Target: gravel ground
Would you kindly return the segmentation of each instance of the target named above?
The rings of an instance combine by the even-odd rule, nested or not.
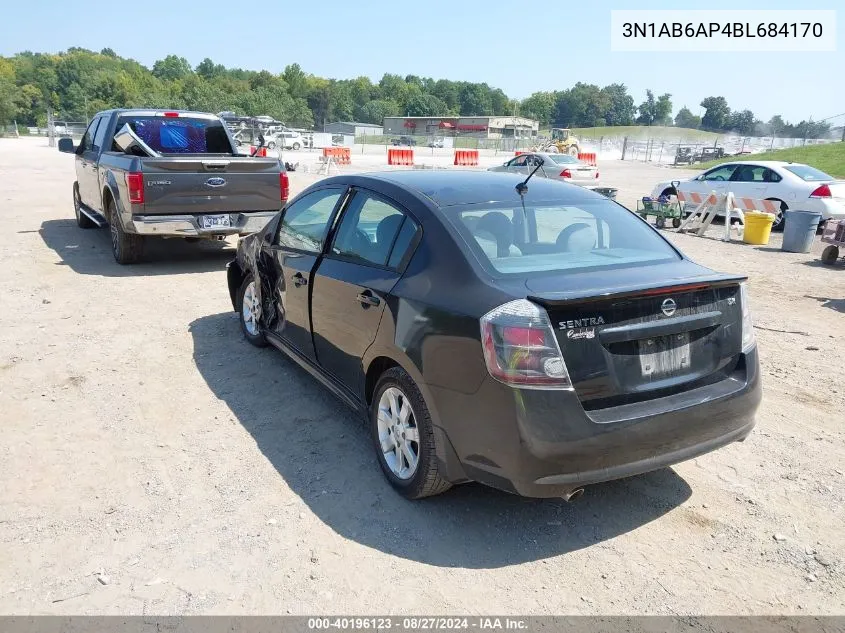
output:
[[[71,205],[73,159],[48,148],[43,139],[0,140],[0,202],[9,239],[0,243],[0,396],[4,437],[0,450],[0,612],[19,614],[368,614],[833,614],[845,611],[845,467],[842,366],[845,355],[845,269],[820,266],[818,243],[807,255],[780,253],[778,234],[766,248],[673,234],[669,237],[702,265],[748,273],[766,392],[750,439],[669,469],[591,488],[576,502],[520,499],[473,484],[420,503],[405,502],[384,483],[362,424],[312,379],[274,350],[257,350],[243,341],[226,292],[224,264],[233,254],[233,244],[151,243],[147,263],[124,268],[113,263],[106,231],[82,231],[75,226]],[[620,187],[620,200],[628,204],[674,172],[640,163],[600,162],[603,181]],[[284,156],[302,165],[291,177],[294,192],[317,179],[315,154],[300,152]],[[384,166],[383,153],[353,154],[353,170]],[[449,156],[435,151],[429,161],[446,164]],[[501,155],[483,157],[484,167],[506,159]]]

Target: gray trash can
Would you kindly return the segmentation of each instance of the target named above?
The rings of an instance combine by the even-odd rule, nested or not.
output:
[[[822,216],[817,212],[798,210],[786,210],[785,215],[785,223],[783,233],[783,240],[781,250],[798,253],[806,253],[810,251]]]

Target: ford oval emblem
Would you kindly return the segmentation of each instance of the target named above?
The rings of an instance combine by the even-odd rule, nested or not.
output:
[[[662,312],[665,316],[670,317],[675,313],[677,308],[676,303],[672,298],[667,298],[662,302],[661,307]]]
[[[226,185],[226,179],[219,177],[213,177],[206,180],[206,184],[211,187],[220,187]]]

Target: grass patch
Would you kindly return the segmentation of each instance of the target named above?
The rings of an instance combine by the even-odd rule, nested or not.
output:
[[[826,144],[782,149],[738,157],[727,157],[695,165],[696,169],[707,169],[716,165],[737,160],[762,160],[787,161],[807,164],[829,174],[835,178],[845,179],[845,143],[840,142]]]

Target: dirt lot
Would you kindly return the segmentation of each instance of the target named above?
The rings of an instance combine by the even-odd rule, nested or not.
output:
[[[590,487],[578,502],[525,500],[471,484],[419,504],[404,501],[385,484],[362,426],[344,407],[279,352],[255,349],[243,341],[227,295],[224,268],[234,245],[158,242],[149,249],[148,263],[126,268],[113,263],[106,231],[82,231],[75,226],[71,205],[73,161],[37,140],[0,140],[0,204],[6,235],[0,246],[0,409],[3,421],[0,459],[0,612],[20,614],[365,613],[418,614],[695,614],[842,613],[845,608],[845,383],[845,270],[820,266],[818,243],[809,255],[781,253],[778,236],[765,248],[672,234],[671,239],[698,261],[720,270],[748,272],[766,391],[755,430],[747,441],[680,465],[629,480]],[[610,161],[600,165],[604,181],[621,187],[620,199],[630,204],[669,170]],[[292,175],[294,193],[317,176],[300,171]],[[384,164],[377,157],[358,168]]]

